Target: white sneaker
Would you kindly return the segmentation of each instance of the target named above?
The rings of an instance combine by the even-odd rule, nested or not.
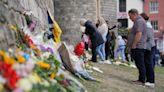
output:
[[[130,64],[131,69],[132,68],[136,68],[136,65],[134,64]]]
[[[100,64],[112,64],[109,60],[105,60],[103,61],[99,61]]]
[[[155,87],[155,83],[146,82],[145,85],[146,86],[152,88],[153,88]]]
[[[125,63],[121,63],[121,65],[127,66],[129,65]]]
[[[115,63],[116,65],[120,65],[122,63],[120,61],[116,61]]]
[[[109,60],[105,60],[104,63],[107,64],[112,64]]]
[[[100,64],[104,64],[104,61],[99,61]]]

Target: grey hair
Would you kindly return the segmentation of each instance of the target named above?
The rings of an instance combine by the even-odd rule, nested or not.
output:
[[[127,12],[129,13],[134,14],[139,14],[137,9],[133,9],[135,8],[131,9]]]
[[[83,18],[83,19],[80,20],[80,23],[83,27],[84,25],[87,20]]]

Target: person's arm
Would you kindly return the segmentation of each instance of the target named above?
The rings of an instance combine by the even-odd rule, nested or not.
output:
[[[140,40],[142,35],[142,32],[138,31],[137,31],[132,44],[132,48],[135,49],[137,44]]]
[[[112,29],[116,28],[116,25],[115,25],[110,28],[108,28],[108,30],[112,30]]]

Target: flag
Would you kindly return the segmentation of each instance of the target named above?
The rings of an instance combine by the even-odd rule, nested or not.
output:
[[[48,16],[49,30],[50,31],[52,32],[54,39],[54,40],[56,43],[60,43],[60,37],[62,33],[62,31],[58,24],[57,23],[54,19],[50,12],[48,10],[47,12]]]

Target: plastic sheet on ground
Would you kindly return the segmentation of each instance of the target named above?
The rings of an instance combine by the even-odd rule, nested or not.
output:
[[[66,69],[72,73],[79,77],[81,77],[87,80],[95,80],[95,78],[94,78],[88,74],[88,73],[83,67],[83,61],[79,59],[76,55],[72,54],[71,55],[71,51],[70,53],[69,51],[66,44],[64,43],[62,43],[62,44],[59,48],[58,50],[62,60]]]

